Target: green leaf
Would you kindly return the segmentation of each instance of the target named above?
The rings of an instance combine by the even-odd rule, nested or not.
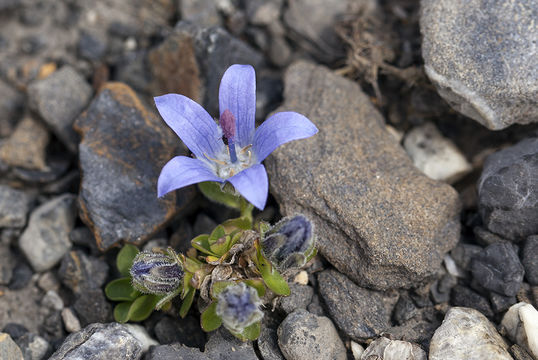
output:
[[[160,297],[151,294],[147,294],[139,297],[133,302],[129,309],[128,319],[132,321],[142,321],[149,317],[154,310],[156,305],[160,298]]]
[[[228,250],[230,246],[231,238],[230,236],[226,235],[217,240],[215,243],[211,244],[210,248],[217,256],[218,257],[222,257]]]
[[[241,206],[240,200],[241,198],[240,196],[236,196],[221,190],[221,185],[216,182],[203,182],[198,185],[201,192],[209,199],[213,201],[235,209],[240,210]]]
[[[262,297],[265,295],[266,289],[264,283],[262,279],[258,279],[253,278],[249,279],[242,281],[249,286],[250,286],[256,289],[259,297],[261,298]]]
[[[211,255],[216,255],[210,250],[209,235],[205,234],[203,234],[198,236],[191,240],[191,246],[200,251],[206,254]]]
[[[123,302],[116,305],[114,309],[114,318],[117,322],[121,323],[125,323],[129,320],[128,316],[129,310],[132,304],[132,301],[126,301],[128,302]]]
[[[115,301],[134,301],[139,295],[140,297],[140,292],[133,288],[131,284],[131,279],[128,277],[123,277],[125,278],[116,279],[108,283],[105,289],[105,293],[108,299]]]
[[[286,296],[290,295],[290,290],[286,280],[282,277],[278,271],[274,268],[268,260],[263,257],[259,244],[258,242],[256,245],[257,252],[256,257],[257,267],[261,274],[264,281],[268,288],[278,295]]]
[[[208,240],[208,241],[210,245],[213,244],[219,240],[220,238],[225,237],[226,233],[224,228],[222,225],[218,225],[212,232],[209,237]]]
[[[139,252],[138,248],[131,244],[125,244],[119,252],[116,259],[116,264],[119,271],[123,276],[129,276],[130,274],[129,272],[132,265],[134,259]]]
[[[179,312],[180,317],[183,318],[186,316],[189,310],[192,305],[196,290],[195,288],[189,287],[184,298],[181,306]]]
[[[245,328],[242,332],[237,334],[233,333],[231,333],[243,341],[248,340],[255,340],[259,337],[261,330],[261,321],[259,321]]]
[[[310,250],[305,254],[306,258],[306,262],[310,261],[311,259],[317,255],[317,248],[316,248],[313,246],[311,250]]]
[[[227,221],[223,222],[222,225],[227,233],[231,233],[233,230],[237,229],[246,230],[250,230],[252,227],[252,222],[250,218],[246,217],[240,217],[238,218],[226,220]]]
[[[215,301],[211,303],[201,315],[201,325],[203,330],[207,332],[215,330],[220,327],[222,323],[221,319],[216,313],[217,302]]]
[[[216,299],[221,292],[227,287],[236,284],[234,283],[236,282],[228,280],[230,281],[222,280],[224,281],[217,281],[213,282],[211,287],[210,290],[211,298]]]

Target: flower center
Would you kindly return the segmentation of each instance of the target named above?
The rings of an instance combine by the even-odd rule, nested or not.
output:
[[[236,131],[236,121],[235,117],[230,110],[226,109],[221,115],[219,119],[219,123],[223,132],[223,134],[227,141],[229,150],[230,158],[231,163],[237,163],[237,156],[234,143],[234,139]]]

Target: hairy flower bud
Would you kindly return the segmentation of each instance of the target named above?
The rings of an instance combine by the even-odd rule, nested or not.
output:
[[[264,239],[261,241],[262,253],[277,269],[284,271],[293,268],[301,268],[307,261],[309,255],[314,251],[315,242],[312,223],[303,215],[297,215],[292,217],[287,217],[283,219],[265,233]]]
[[[182,267],[171,255],[149,251],[143,251],[138,254],[133,261],[133,264],[130,270],[130,274],[132,278],[132,283],[134,288],[143,293],[149,293],[159,295],[169,294],[177,290],[181,285],[184,274]]]
[[[221,317],[223,325],[229,330],[233,332],[240,333],[247,327],[261,320],[264,314],[260,309],[261,301],[255,289],[241,282],[227,287],[218,295],[218,301],[216,311],[217,315]]]

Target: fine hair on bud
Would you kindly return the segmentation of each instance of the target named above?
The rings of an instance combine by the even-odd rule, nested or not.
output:
[[[182,267],[173,257],[167,254],[149,251],[143,251],[138,254],[133,261],[130,271],[133,287],[143,293],[147,293],[159,295],[168,294],[174,292],[181,286],[184,274]]]
[[[222,320],[223,325],[229,330],[236,333],[240,333],[247,327],[259,321],[263,318],[263,312],[260,310],[261,302],[256,290],[242,282],[226,287],[218,296],[218,301],[216,309],[216,313]]]
[[[298,215],[284,218],[272,227],[265,235],[261,243],[263,255],[279,270],[284,271],[293,268],[299,268],[304,265],[314,249],[315,245],[315,240],[313,226],[310,220],[303,215]]]

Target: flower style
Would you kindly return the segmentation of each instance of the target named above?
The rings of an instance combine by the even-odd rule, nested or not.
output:
[[[268,181],[265,167],[260,163],[279,146],[290,141],[306,138],[316,134],[318,130],[312,122],[302,115],[294,112],[279,112],[270,117],[255,130],[256,83],[254,67],[236,64],[228,68],[222,78],[219,90],[219,102],[220,114],[218,125],[212,118],[199,104],[184,96],[176,94],[168,94],[154,98],[159,113],[167,124],[181,139],[191,151],[195,158],[176,156],[164,166],[158,180],[158,196],[162,197],[169,192],[198,182],[213,181],[221,183],[229,182],[247,200],[259,209],[264,209],[268,192]]]
[[[245,328],[261,320],[264,314],[260,309],[261,301],[255,289],[241,282],[237,284],[226,287],[219,295],[217,304],[216,313],[222,320],[223,325],[230,331],[238,333],[242,332]]]

